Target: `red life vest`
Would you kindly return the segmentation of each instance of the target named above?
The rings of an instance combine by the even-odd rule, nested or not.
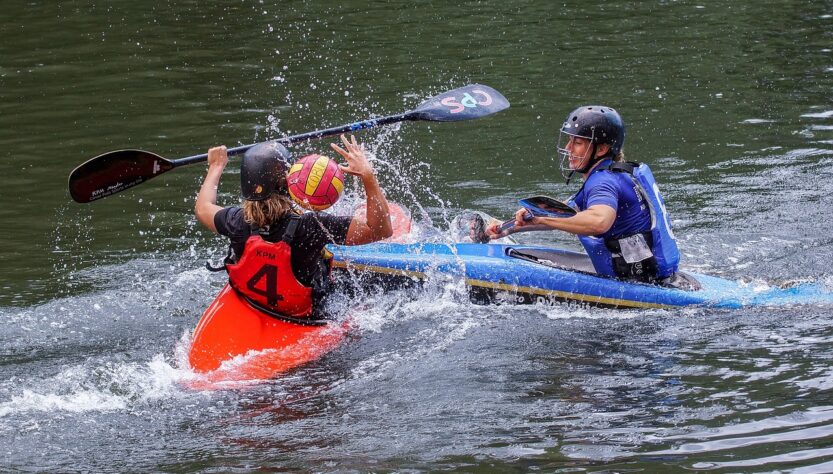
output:
[[[289,317],[309,317],[313,311],[312,288],[302,285],[296,278],[293,272],[290,259],[292,249],[285,241],[269,242],[257,234],[249,237],[245,245],[243,254],[237,263],[226,265],[231,286],[252,301]]]

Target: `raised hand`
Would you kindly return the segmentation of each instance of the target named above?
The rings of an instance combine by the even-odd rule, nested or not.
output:
[[[340,147],[334,143],[329,146],[347,161],[347,165],[340,165],[340,168],[346,173],[362,177],[372,176],[374,172],[373,168],[368,160],[365,152],[364,145],[359,143],[354,136],[347,137],[343,133],[340,138],[345,148]]]

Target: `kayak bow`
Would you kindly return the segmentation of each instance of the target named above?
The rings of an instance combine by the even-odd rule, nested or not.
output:
[[[209,373],[209,381],[225,381],[266,379],[318,358],[336,347],[344,339],[349,323],[325,322],[320,325],[301,325],[271,317],[257,310],[240,297],[230,286],[226,285],[203,315],[195,330],[189,354],[189,362],[194,372]]]

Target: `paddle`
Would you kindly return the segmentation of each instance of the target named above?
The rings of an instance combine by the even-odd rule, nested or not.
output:
[[[572,208],[565,203],[546,196],[536,196],[519,200],[519,204],[528,211],[523,220],[527,221],[531,220],[535,217],[570,217],[576,214],[576,210]],[[514,227],[515,223],[515,219],[511,219],[502,223],[499,227],[499,231],[503,231]]]
[[[577,211],[564,202],[545,196],[536,196],[519,200],[519,204],[536,216],[553,217],[569,217],[575,215]]]
[[[528,221],[535,217],[571,217],[578,212],[565,203],[546,196],[535,196],[519,200],[519,204],[529,212],[525,216],[524,220]],[[487,224],[483,217],[473,212],[467,222],[472,240],[479,243],[486,243],[491,241],[486,233]],[[510,219],[499,225],[498,230],[502,232],[515,226],[515,219]]]
[[[207,161],[207,153],[174,160],[170,160],[151,152],[133,149],[126,149],[108,152],[90,159],[73,170],[69,177],[69,189],[71,197],[77,202],[86,203],[106,197],[138,185],[177,167]],[[405,121],[420,121],[449,122],[475,119],[494,114],[509,107],[509,101],[493,88],[479,84],[473,84],[448,91],[426,100],[415,109],[402,113],[353,123],[278,139],[276,141],[285,145]],[[229,156],[241,154],[256,144],[251,144],[228,149]]]

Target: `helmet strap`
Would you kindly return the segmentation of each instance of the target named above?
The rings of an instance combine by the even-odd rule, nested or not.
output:
[[[571,180],[575,173],[580,173],[584,174],[594,166],[599,160],[595,157],[596,149],[596,144],[591,142],[590,154],[590,158],[585,166],[579,169],[571,169],[566,179],[565,184],[569,184]]]
[[[570,170],[569,174],[568,174],[566,179],[565,184],[569,184],[573,176],[576,172],[576,170]]]

